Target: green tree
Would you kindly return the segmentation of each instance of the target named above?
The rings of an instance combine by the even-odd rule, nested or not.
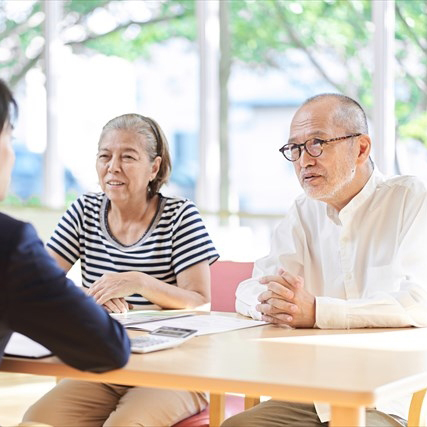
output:
[[[222,15],[230,21],[221,27],[222,51],[220,76],[222,112],[220,129],[221,141],[222,182],[221,209],[227,211],[228,178],[225,172],[228,168],[227,113],[228,98],[226,89],[229,76],[235,65],[252,69],[274,69],[282,71],[288,78],[293,75],[300,77],[301,53],[305,59],[305,66],[314,70],[319,80],[329,85],[332,89],[356,98],[367,108],[369,115],[372,104],[372,85],[373,63],[372,53],[373,25],[371,18],[372,0],[232,0],[221,1]],[[168,0],[131,2],[106,0],[65,0],[64,15],[61,25],[64,44],[71,46],[76,53],[95,51],[132,60],[149,57],[150,48],[157,43],[162,43],[172,38],[182,37],[195,42],[196,36],[195,0]],[[426,113],[427,105],[427,0],[396,0],[396,110],[398,137],[412,137],[427,145]],[[0,0],[0,71],[13,84],[17,84],[31,67],[40,66],[42,55],[42,27],[44,18],[41,1],[27,2],[20,12],[10,12],[7,1]],[[95,16],[101,12],[110,18],[110,30],[101,32],[96,31],[92,23]],[[131,6],[138,5],[138,14]],[[301,79],[294,84],[305,84]]]
[[[196,32],[194,2],[185,0],[143,1],[136,2],[105,0],[63,0],[63,18],[60,24],[63,43],[73,48],[76,53],[96,51],[109,55],[115,55],[130,60],[147,57],[151,45],[160,43],[175,37],[183,37],[194,40]],[[29,69],[35,66],[42,66],[44,13],[42,1],[22,2],[22,7],[17,7],[19,2],[0,0],[0,51],[5,52],[0,57],[0,71],[13,87],[17,85]],[[107,31],[96,31],[93,24],[93,18],[102,13],[104,19],[108,16],[111,29]]]
[[[234,63],[244,67],[277,69],[289,74],[300,65],[293,60],[296,52],[303,53],[309,64],[331,88],[358,98],[369,109],[372,104],[372,78],[373,66],[371,49],[374,28],[371,20],[372,2],[368,0],[234,0],[227,2],[230,9],[231,56],[230,69]],[[131,2],[106,0],[64,0],[64,17],[61,24],[64,44],[72,46],[77,54],[91,49],[109,55],[115,55],[131,60],[148,57],[150,47],[176,37],[182,37],[196,41],[195,0],[168,0]],[[399,125],[410,123],[427,110],[427,0],[396,0],[396,112]],[[10,54],[0,55],[0,70],[12,85],[16,84],[30,68],[39,64],[42,53],[42,28],[44,16],[41,1],[25,2],[28,6],[21,8],[20,12],[8,13],[7,1],[0,0],[0,49]],[[97,33],[91,26],[91,19],[102,10],[112,19],[111,30]],[[145,12],[137,18],[128,3],[137,3]],[[427,135],[421,140],[427,145]]]
[[[371,20],[372,2],[367,0],[354,1],[342,0],[315,1],[311,0],[269,0],[250,2],[243,0],[233,0],[230,4],[232,12],[232,22],[233,58],[246,66],[250,66],[256,69],[269,67],[294,75],[300,64],[294,62],[292,56],[296,50],[303,53],[307,61],[317,72],[320,78],[333,89],[359,99],[368,109],[368,115],[372,104],[372,81],[373,65],[371,48],[374,28]],[[412,126],[419,127],[419,118],[427,110],[427,2],[423,0],[396,0],[396,114],[398,126],[405,124],[406,128]],[[425,132],[411,134],[427,145],[427,128]]]

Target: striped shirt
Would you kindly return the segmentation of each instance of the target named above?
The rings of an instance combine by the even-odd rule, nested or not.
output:
[[[72,264],[81,259],[82,283],[87,289],[105,273],[136,271],[145,273],[171,285],[177,285],[176,276],[182,271],[196,264],[207,260],[211,265],[219,256],[209,236],[195,205],[188,199],[165,197],[159,194],[160,199],[157,212],[145,234],[133,245],[124,245],[115,239],[109,230],[107,216],[110,201],[104,193],[87,193],[78,198],[63,215],[47,245],[59,255]],[[152,303],[140,295],[133,295],[125,299],[132,304],[150,304]]]

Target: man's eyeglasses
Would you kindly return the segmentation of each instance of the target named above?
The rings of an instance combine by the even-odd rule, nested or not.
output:
[[[354,137],[360,136],[362,134],[360,133],[345,136],[328,139],[324,140],[317,138],[310,139],[301,144],[288,143],[283,146],[279,150],[287,160],[293,162],[297,161],[300,157],[303,149],[312,157],[318,157],[322,154],[323,150],[323,145],[327,144],[334,141],[342,140]]]

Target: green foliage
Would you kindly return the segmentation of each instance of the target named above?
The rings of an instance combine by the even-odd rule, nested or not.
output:
[[[14,194],[7,194],[2,204],[3,204],[7,206],[23,206],[24,204],[23,200]]]
[[[273,67],[288,73],[293,66],[292,53],[297,48],[320,74],[334,89],[356,97],[367,108],[368,114],[373,105],[372,75],[373,71],[372,44],[374,30],[372,20],[372,2],[368,0],[327,0],[323,1],[303,0],[265,0],[261,1],[233,0],[230,4],[233,59],[245,66],[266,68]],[[405,133],[400,136],[427,134],[427,127],[417,120],[427,104],[427,2],[423,0],[396,0],[396,115],[399,133],[400,125],[405,124]],[[408,128],[414,127],[413,131],[408,132]]]
[[[372,81],[373,65],[372,50],[373,30],[371,0],[232,0],[227,2],[230,14],[231,52],[233,63],[253,69],[278,69],[286,75],[295,74],[296,67],[301,66],[301,57],[306,57],[305,65],[316,72],[320,81],[327,82],[333,90],[344,92],[359,99],[369,112],[372,105]],[[128,2],[123,0],[68,0],[64,2],[64,18],[61,24],[65,34],[74,33],[66,30],[82,30],[82,38],[63,40],[78,52],[95,51],[108,55],[119,56],[132,61],[148,57],[157,44],[176,38],[183,38],[196,41],[196,0],[172,0],[140,1],[138,7],[146,10],[146,19],[137,22],[127,7]],[[396,0],[396,113],[398,128],[404,127],[401,136],[418,135],[424,122],[417,119],[423,116],[427,103],[427,0]],[[25,3],[29,6],[12,15],[6,13],[5,2],[0,0],[0,48],[8,49],[14,54],[0,63],[2,77],[14,82],[24,77],[26,70],[41,54],[42,44],[33,42],[43,34],[42,5],[41,0]],[[104,34],[95,33],[89,22],[101,11],[107,14],[116,25]]]
[[[64,5],[64,10],[66,13],[71,12],[75,12],[81,16],[88,15],[96,9],[100,7],[106,7],[111,0],[67,0]]]
[[[196,40],[195,0],[173,0],[139,1],[138,8],[145,8],[147,19],[142,21],[136,21],[126,6],[130,1],[112,0],[68,0],[63,2],[63,20],[60,24],[64,34],[73,34],[77,31],[81,35],[76,39],[63,39],[64,43],[70,45],[79,52],[85,49],[109,55],[119,56],[129,60],[133,60],[144,57],[148,57],[150,50],[155,44],[164,42],[177,37],[183,37],[190,40]],[[0,63],[0,69],[4,69],[6,78],[12,86],[24,77],[27,67],[32,65],[32,61],[38,61],[42,54],[43,44],[38,42],[28,51],[29,46],[38,38],[43,37],[43,2],[39,0],[23,4],[19,11],[10,15],[5,1],[0,1],[0,48],[4,45],[14,54]],[[91,19],[102,10],[117,24],[110,31],[100,34],[93,31],[90,24]]]
[[[174,38],[181,37],[192,40],[196,38],[194,13],[189,8],[182,8],[173,15],[168,11],[161,21],[157,21],[142,23],[138,23],[132,22],[124,28],[117,30],[87,41],[83,44],[90,49],[106,54],[118,56],[130,60],[134,60],[144,57],[149,57],[150,49],[156,44],[165,42]],[[128,36],[128,30],[132,25],[133,36]]]
[[[396,87],[398,92],[396,110],[396,114],[400,136],[415,138],[427,144],[427,125],[425,119],[425,111],[427,103],[427,2],[423,0],[396,0],[396,56],[397,60]]]
[[[154,6],[151,11],[153,15],[151,19],[143,22],[138,22],[130,20],[124,25],[119,26],[114,30],[104,35],[89,39],[82,43],[84,46],[107,55],[115,55],[130,60],[135,60],[139,58],[149,57],[150,49],[156,44],[165,42],[174,38],[182,37],[194,41],[196,37],[196,27],[194,1],[184,1],[170,1],[148,2]]]
[[[324,50],[327,55],[329,51],[335,50],[342,56],[348,57],[353,55],[359,44],[366,44],[368,35],[363,15],[366,11],[362,7],[360,12],[354,11],[355,3],[365,4],[367,9],[370,2],[348,2],[344,0],[318,1],[293,1],[273,0],[255,1],[237,0],[230,3],[232,22],[233,55],[242,61],[268,67],[272,55],[285,55],[288,49],[293,48]],[[353,13],[355,17],[363,19],[348,20],[349,13]]]
[[[34,195],[25,200],[24,200],[15,194],[11,193],[6,195],[5,199],[2,203],[7,206],[18,207],[42,207],[42,202],[40,197]],[[76,191],[67,191],[65,195],[65,207],[69,207],[79,196]]]
[[[42,26],[39,20],[30,19],[40,15],[41,11],[41,2],[29,3],[28,8],[12,15],[8,15],[5,1],[0,1],[0,46],[11,52],[10,57],[1,61],[0,66],[4,73],[2,76],[4,78],[18,74],[23,65],[28,61],[27,50],[31,42],[42,34]],[[13,78],[8,78],[13,82]]]
[[[8,206],[19,207],[23,206],[30,207],[38,207],[42,206],[41,200],[40,197],[36,196],[32,196],[28,199],[24,201],[21,198],[14,194],[8,194],[4,200],[4,204]]]
[[[405,138],[411,138],[419,141],[423,143],[427,148],[427,111],[419,115],[413,119],[408,123],[401,126],[400,131],[401,136]]]

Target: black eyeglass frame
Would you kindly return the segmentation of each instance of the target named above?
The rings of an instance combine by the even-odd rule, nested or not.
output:
[[[325,140],[318,138],[312,138],[308,140],[301,144],[288,143],[281,147],[279,150],[285,158],[289,161],[294,162],[300,159],[302,152],[303,148],[311,157],[315,158],[320,157],[323,152],[323,145],[327,144],[334,141],[342,140],[363,135],[360,133],[355,134],[347,135],[348,136],[337,137]],[[317,140],[320,147],[320,153],[317,155],[313,155],[307,148],[307,143],[314,140]],[[291,159],[286,156],[285,151],[290,146],[298,149],[298,155],[295,159]]]

